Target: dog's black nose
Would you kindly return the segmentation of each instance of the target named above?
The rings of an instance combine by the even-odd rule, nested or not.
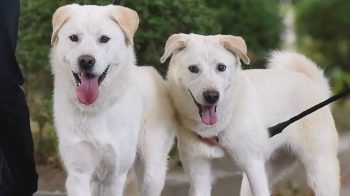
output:
[[[203,96],[208,103],[213,104],[219,99],[219,92],[215,91],[207,91],[203,93]]]
[[[89,55],[83,55],[78,58],[78,63],[81,68],[85,70],[87,70],[91,68],[95,63],[95,58],[93,56]]]

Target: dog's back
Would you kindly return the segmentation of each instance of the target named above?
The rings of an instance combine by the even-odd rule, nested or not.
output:
[[[324,73],[322,69],[321,69],[312,61],[306,57],[300,54],[292,52],[280,51],[274,51],[273,53],[272,51],[270,58],[268,59],[268,63],[267,67],[270,69],[275,69],[292,71],[301,73],[307,76],[319,86],[325,96],[324,99],[328,98],[332,94],[329,87],[328,80],[324,77]]]

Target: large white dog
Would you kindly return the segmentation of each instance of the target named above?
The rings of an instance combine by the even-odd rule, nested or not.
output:
[[[338,196],[340,187],[339,166],[337,156],[338,137],[329,106],[325,107],[287,127],[282,133],[270,139],[267,129],[272,126],[288,119],[329,97],[331,93],[329,89],[328,83],[321,70],[310,60],[300,54],[285,52],[273,52],[269,60],[269,69],[242,71],[240,60],[248,65],[250,60],[247,56],[246,44],[242,38],[228,35],[204,36],[192,34],[175,34],[168,39],[161,62],[172,56],[168,73],[168,78],[170,93],[175,105],[181,123],[178,132],[178,146],[185,171],[189,174],[191,185],[190,196],[210,196],[212,179],[211,168],[213,159],[228,156],[245,172],[241,189],[241,195],[268,196],[271,188],[286,170],[299,161],[306,169],[308,182],[318,196]]]
[[[61,7],[55,13],[53,17],[53,25],[51,61],[54,78],[54,120],[59,139],[59,151],[68,175],[66,185],[68,196],[122,196],[128,172],[134,163],[140,192],[145,196],[159,196],[164,184],[167,166],[167,156],[175,137],[174,116],[165,82],[152,67],[135,67],[135,57],[133,49],[133,36],[138,26],[139,19],[136,11],[120,6],[82,6],[75,4]]]

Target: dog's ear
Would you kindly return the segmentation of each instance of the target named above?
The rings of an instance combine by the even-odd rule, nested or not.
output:
[[[175,34],[171,36],[170,36],[166,43],[165,48],[165,52],[161,58],[160,60],[162,64],[163,63],[172,55],[175,50],[181,50],[185,48],[187,46],[188,42],[188,35],[186,34]]]
[[[53,34],[52,32],[51,44],[54,44],[58,38],[57,34],[64,24],[69,20],[71,16],[70,9],[71,6],[78,6],[76,5],[66,5],[68,6],[64,6],[57,9],[53,16],[52,20]]]
[[[133,41],[133,37],[138,27],[139,22],[139,18],[137,13],[135,11],[125,7],[121,6],[112,6],[109,16],[110,18],[118,24],[124,33],[129,44],[134,45]]]
[[[234,54],[236,54],[242,59],[245,64],[249,64],[250,62],[250,60],[247,55],[247,48],[245,42],[241,37],[228,35],[220,35],[220,44],[226,49]]]

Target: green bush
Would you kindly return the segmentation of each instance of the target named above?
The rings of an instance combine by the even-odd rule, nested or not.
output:
[[[350,1],[338,0],[334,0],[330,1],[326,0],[304,0],[296,4],[296,26],[298,38],[298,44],[302,52],[309,56],[321,66],[327,70],[327,72],[331,78],[332,84],[337,89],[333,89],[337,92],[350,85],[347,72],[349,73],[350,69],[350,22],[348,14],[350,7]]]
[[[123,0],[121,4],[133,9],[139,14],[140,21],[139,28],[136,33],[135,38],[135,46],[137,57],[138,65],[152,65],[156,67],[160,73],[164,75],[167,69],[167,65],[160,65],[160,58],[164,52],[164,47],[167,40],[172,34],[179,33],[213,34],[220,34],[221,26],[214,18],[215,11],[209,9],[202,0]]]
[[[278,1],[272,0],[229,0],[231,1],[223,0],[206,0],[208,6],[218,11],[215,20],[222,25],[221,34],[227,34],[240,36],[244,38],[246,42],[248,50],[248,55],[251,60],[251,67],[262,67],[267,54],[271,50],[279,48],[281,43],[281,36],[283,29],[282,17],[279,14],[279,5]]]

